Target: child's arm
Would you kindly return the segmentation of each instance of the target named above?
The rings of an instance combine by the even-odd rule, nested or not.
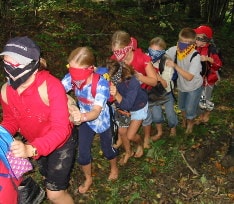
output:
[[[173,67],[182,77],[188,81],[191,81],[194,77],[194,75],[187,71],[183,69],[175,63],[170,59],[168,59],[166,63],[167,63],[167,66]]]
[[[67,101],[69,113],[70,114],[69,119],[72,122],[76,125],[80,125],[81,121],[80,123],[81,119],[81,113],[78,107],[77,106],[76,102],[71,96],[67,94],[68,102]]]
[[[146,67],[145,69],[146,73],[146,76],[142,75],[143,74],[138,74],[136,75],[137,79],[143,83],[148,85],[151,86],[155,86],[157,83],[157,77],[156,72],[152,64],[152,63],[149,62]]]
[[[157,81],[161,83],[165,89],[166,87],[167,89],[167,81],[162,78],[158,73],[157,76]]]
[[[94,105],[92,110],[90,112],[82,113],[81,114],[81,118],[80,122],[85,122],[95,120],[100,114],[102,110],[102,107],[97,105]]]

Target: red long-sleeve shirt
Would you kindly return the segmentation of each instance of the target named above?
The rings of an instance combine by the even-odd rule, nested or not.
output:
[[[29,87],[20,94],[10,86],[8,84],[6,88],[7,104],[1,97],[1,101],[3,112],[3,120],[1,125],[9,131],[13,136],[18,132],[32,145],[37,148],[38,153],[38,157],[42,156],[46,156],[66,142],[70,135],[72,126],[69,120],[69,114],[67,106],[67,99],[64,88],[59,80],[53,76],[47,71],[43,70],[38,72],[34,81]],[[38,91],[38,87],[45,81],[46,81],[49,106],[44,103]]]
[[[204,86],[211,85],[215,84],[215,83],[218,79],[218,77],[216,71],[218,71],[222,65],[222,62],[217,53],[213,53],[211,52],[209,53],[209,44],[205,45],[207,46],[202,47],[198,47],[197,50],[198,51],[200,55],[208,56],[209,57],[213,58],[214,62],[209,64],[211,65],[209,66],[210,72],[209,70],[208,75],[204,78],[204,82],[203,84]],[[209,54],[209,56],[207,55]]]

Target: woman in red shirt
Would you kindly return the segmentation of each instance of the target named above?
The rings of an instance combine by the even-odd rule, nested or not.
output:
[[[10,149],[14,156],[25,158],[31,157],[37,160],[39,165],[39,170],[45,179],[46,190],[48,199],[53,203],[63,203],[70,204],[74,203],[72,197],[68,194],[67,189],[69,182],[71,169],[74,161],[76,144],[76,137],[71,135],[72,129],[72,125],[69,119],[69,114],[67,106],[67,97],[64,88],[59,79],[56,78],[47,71],[42,69],[46,68],[46,62],[40,56],[40,49],[29,37],[16,37],[9,40],[5,46],[2,53],[3,59],[4,69],[8,82],[3,85],[1,92],[1,102],[3,113],[3,120],[1,124],[13,136],[18,132],[28,141],[25,143],[20,140],[14,140],[11,145]],[[7,196],[15,194],[15,192],[8,192]]]

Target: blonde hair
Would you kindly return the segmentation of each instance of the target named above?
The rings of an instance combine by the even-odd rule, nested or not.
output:
[[[165,50],[167,45],[166,44],[166,43],[163,38],[159,37],[156,37],[150,40],[152,41],[149,42],[149,46],[156,45],[160,47],[164,50]]]
[[[94,64],[95,64],[95,58],[91,49],[87,47],[79,47],[77,48],[71,52],[68,58],[68,63],[70,63],[72,61],[78,65],[79,66],[90,66]]]
[[[195,33],[194,29],[187,27],[188,28],[183,28],[179,33],[179,39],[183,38],[191,40],[193,42],[195,42],[196,38],[196,31]]]
[[[116,31],[112,36],[111,44],[112,48],[112,50],[118,48],[116,49],[120,49],[126,47],[131,41],[131,37],[127,32],[119,30],[120,31]]]

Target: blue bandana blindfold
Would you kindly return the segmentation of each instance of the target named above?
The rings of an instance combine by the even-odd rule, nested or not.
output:
[[[148,52],[150,57],[151,57],[153,63],[157,62],[160,58],[161,60],[161,57],[165,54],[165,50],[154,50],[150,48],[148,48]]]

